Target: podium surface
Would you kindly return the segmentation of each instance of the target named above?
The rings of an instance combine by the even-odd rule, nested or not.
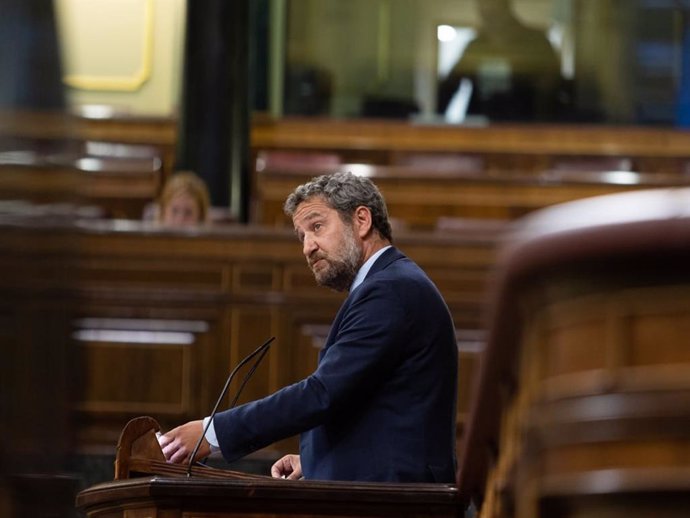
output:
[[[94,486],[83,491],[77,496],[77,505],[89,518],[198,517],[204,516],[209,518],[282,516],[303,517],[407,517],[454,518],[459,515],[457,490],[451,485],[366,483],[295,481],[276,479],[238,480],[228,479],[207,479],[199,477],[165,477],[155,476],[115,481]]]

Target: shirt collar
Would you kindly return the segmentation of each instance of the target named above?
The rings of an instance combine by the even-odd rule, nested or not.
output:
[[[352,283],[349,291],[351,292],[361,284],[366,277],[369,271],[375,262],[380,256],[384,252],[393,245],[388,245],[379,250],[370,257],[362,266],[357,273]]]

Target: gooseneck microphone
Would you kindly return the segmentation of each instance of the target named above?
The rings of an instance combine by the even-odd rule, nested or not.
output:
[[[188,464],[187,477],[191,476],[194,459],[223,398],[225,395],[232,381],[240,368],[247,364],[251,359],[258,355],[259,356],[245,376],[229,408],[234,407],[244,387],[255,371],[267,352],[271,344],[276,338],[272,337],[241,360],[229,375],[217,401],[204,428],[200,437],[193,450]]]

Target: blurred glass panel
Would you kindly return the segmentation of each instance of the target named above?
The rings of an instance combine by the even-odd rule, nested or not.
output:
[[[253,110],[273,115],[345,118],[392,118],[417,122],[481,124],[503,121],[690,126],[690,39],[687,35],[690,0],[256,0],[251,2],[248,82]],[[179,116],[187,4],[182,0],[97,1],[98,9],[75,9],[89,0],[56,0],[66,80],[76,74],[93,80],[70,85],[66,91],[69,109],[99,107],[104,114]],[[136,19],[126,40],[82,29],[115,21],[117,12],[131,4],[130,14]],[[95,81],[102,77],[140,79],[130,92],[121,84]],[[0,96],[7,95],[7,88],[22,81],[0,85]],[[7,30],[18,31],[22,24],[9,22]],[[4,57],[5,64],[17,58],[10,50]],[[84,19],[93,10],[94,20]],[[22,30],[13,41],[22,41]],[[36,66],[33,71],[50,69]]]
[[[392,118],[437,123],[490,123],[499,121],[687,126],[690,122],[690,39],[686,42],[690,2],[681,0],[289,0],[285,12],[284,85],[280,102],[284,115],[324,116],[338,118]]]

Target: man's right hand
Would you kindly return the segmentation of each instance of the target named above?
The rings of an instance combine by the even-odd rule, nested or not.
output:
[[[271,475],[275,478],[284,478],[292,480],[297,480],[303,477],[302,473],[300,455],[288,454],[274,463],[271,469]]]
[[[189,458],[194,448],[196,443],[203,432],[203,420],[196,420],[183,424],[164,434],[159,436],[158,440],[164,455],[167,461],[173,463],[189,463]],[[195,460],[201,459],[210,455],[211,449],[208,441],[204,438],[201,443],[200,447]]]

